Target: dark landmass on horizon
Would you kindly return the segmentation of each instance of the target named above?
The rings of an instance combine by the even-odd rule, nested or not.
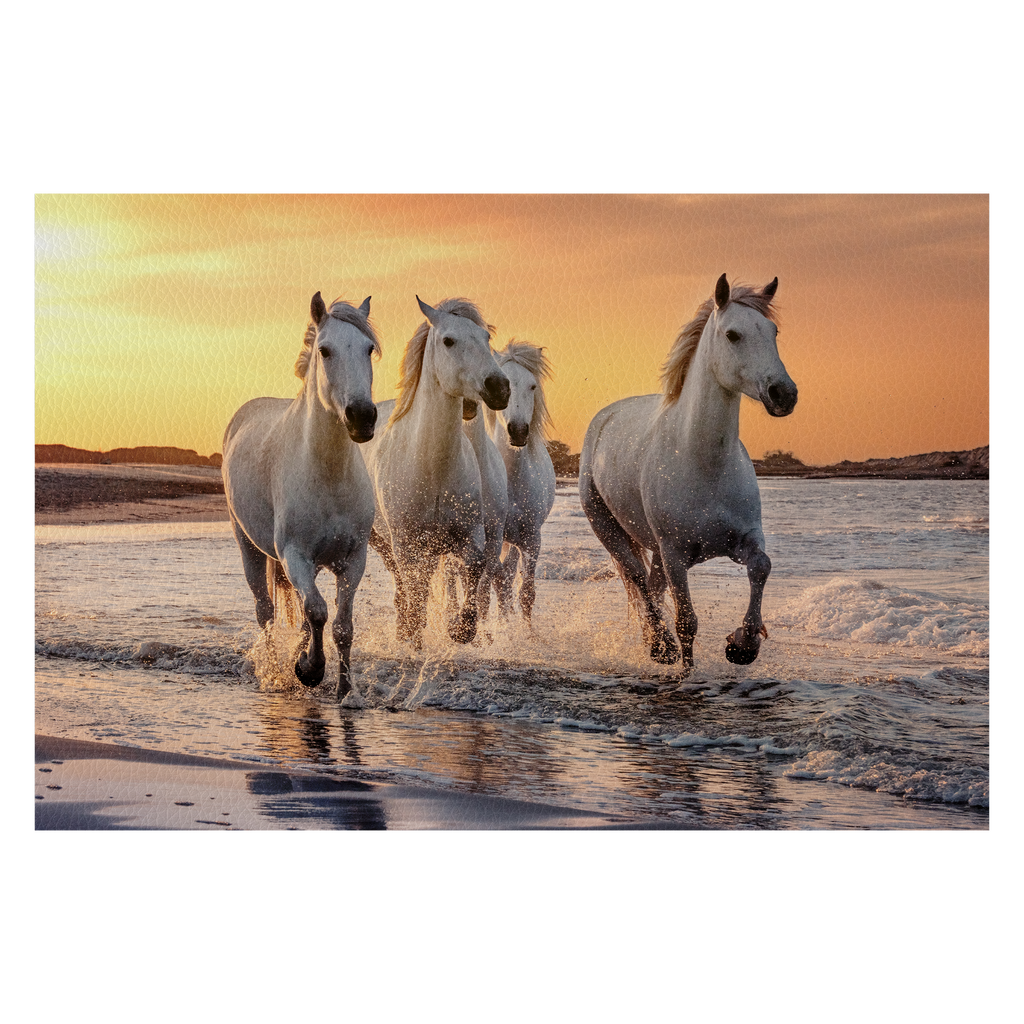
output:
[[[220,471],[221,455],[202,456],[193,451],[169,447],[144,447],[95,452],[58,445],[36,445],[35,512],[61,512],[80,506],[181,498],[199,494],[224,494]],[[788,452],[771,452],[753,463],[760,477],[793,477],[813,479],[860,478],[911,480],[957,479],[982,480],[989,479],[989,446],[982,447],[962,452],[937,452],[901,458],[873,459],[857,463],[846,461],[823,467],[805,465]],[[579,457],[560,441],[548,442],[558,477],[578,477]],[[173,467],[195,467],[189,471],[174,473]],[[148,475],[140,472],[141,466],[152,469]],[[97,467],[97,472],[82,471],[89,466]]]

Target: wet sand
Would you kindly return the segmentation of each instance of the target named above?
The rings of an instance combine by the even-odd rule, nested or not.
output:
[[[620,817],[541,804],[415,786],[384,784],[266,765],[117,746],[86,741],[37,735],[35,739],[36,777],[36,830],[452,830],[623,829],[650,828]]]

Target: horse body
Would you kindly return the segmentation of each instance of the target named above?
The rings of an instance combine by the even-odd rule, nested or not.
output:
[[[232,527],[240,548],[246,579],[254,595],[258,624],[265,628],[275,617],[268,582],[296,591],[302,606],[304,641],[294,672],[304,685],[315,686],[322,681],[326,664],[322,633],[328,617],[328,608],[314,581],[319,570],[327,567],[337,577],[337,615],[332,628],[340,663],[337,695],[342,696],[350,690],[349,665],[353,635],[352,604],[365,567],[367,543],[374,517],[374,498],[368,474],[356,445],[372,438],[378,413],[372,402],[372,355],[381,350],[368,319],[369,298],[358,309],[337,300],[327,310],[318,291],[311,303],[312,318],[295,371],[304,381],[300,395],[294,400],[262,398],[245,403],[232,418],[224,436],[222,473]]]
[[[509,379],[511,388],[510,400],[504,411],[488,415],[489,427],[506,472],[508,507],[505,523],[501,571],[496,580],[500,608],[504,613],[512,608],[514,579],[522,557],[522,580],[518,601],[524,616],[529,623],[535,598],[535,569],[541,547],[541,529],[553,506],[556,482],[553,464],[546,446],[546,437],[549,421],[542,383],[550,377],[550,366],[540,347],[512,340],[497,356],[498,364]]]
[[[388,421],[378,440],[364,452],[377,500],[377,515],[371,540],[395,578],[398,637],[421,647],[430,579],[444,554],[459,559],[465,599],[462,608],[448,615],[448,633],[455,642],[468,643],[475,637],[477,622],[477,591],[485,566],[486,534],[481,470],[472,443],[462,429],[463,401],[483,401],[492,408],[503,408],[508,399],[508,380],[498,369],[489,348],[490,332],[476,307],[465,300],[448,299],[435,308],[417,300],[427,320],[412,338],[403,357],[401,395],[386,411]]]
[[[722,274],[714,296],[679,334],[663,373],[664,394],[624,399],[599,412],[588,429],[580,459],[580,500],[596,534],[614,558],[632,602],[637,606],[652,659],[669,665],[681,660],[689,672],[698,621],[689,596],[687,573],[692,566],[715,557],[729,557],[747,567],[751,593],[743,623],[729,636],[725,655],[733,663],[748,664],[756,659],[765,630],[761,616],[762,594],[772,565],[764,550],[759,489],[751,461],[738,436],[741,394],[760,400],[772,416],[788,415],[795,406],[798,391],[778,356],[771,302],[777,286],[777,279],[759,292],[744,287],[731,289]],[[666,589],[671,589],[676,608],[677,643],[661,617],[660,604]]]

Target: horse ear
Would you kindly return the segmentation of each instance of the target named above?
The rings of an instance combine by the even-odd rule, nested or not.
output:
[[[726,273],[723,273],[716,284],[715,295],[715,301],[718,308],[721,309],[729,302],[730,294],[730,287],[728,283]]]
[[[364,318],[368,318],[370,310],[370,304],[371,296],[367,296],[359,308],[359,312],[361,312]]]
[[[435,325],[438,314],[437,309],[423,302],[417,294],[416,298],[420,309],[431,324]]]
[[[769,299],[773,298],[778,288],[778,277],[776,276],[773,280],[763,288],[762,292],[763,296]]]
[[[325,304],[319,291],[312,297],[310,311],[313,322],[318,326],[320,325],[327,313]]]

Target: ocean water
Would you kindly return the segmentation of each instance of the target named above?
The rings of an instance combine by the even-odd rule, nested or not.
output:
[[[989,688],[988,483],[973,481],[770,480],[761,480],[764,526],[773,569],[763,600],[768,637],[755,664],[735,667],[725,660],[725,638],[741,621],[749,592],[744,568],[719,559],[691,571],[691,589],[700,624],[691,676],[650,662],[608,556],[590,530],[574,485],[561,485],[544,533],[533,628],[491,612],[472,646],[450,644],[434,609],[422,652],[395,641],[391,578],[373,553],[356,602],[353,665],[357,691],[338,706],[328,685],[305,692],[290,671],[297,631],[280,622],[270,639],[260,634],[228,523],[36,528],[36,726],[41,733],[298,767],[369,780],[409,782],[611,813],[640,826],[695,828],[988,828],[989,795]],[[320,586],[331,604],[334,579],[324,572]],[[165,646],[145,661],[139,651],[154,642]],[[327,680],[337,672],[330,642]]]

